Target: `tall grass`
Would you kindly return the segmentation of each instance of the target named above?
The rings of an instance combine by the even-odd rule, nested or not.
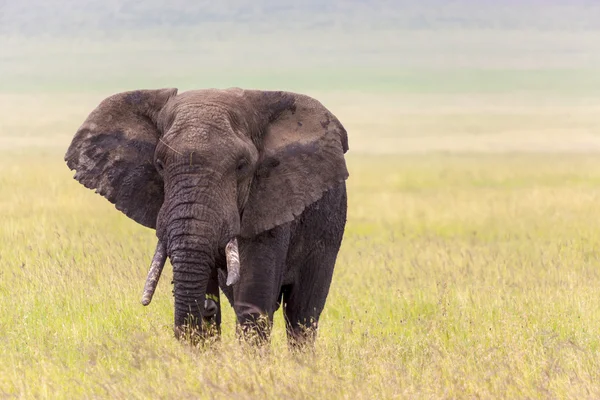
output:
[[[210,398],[382,398],[405,397],[434,398],[554,398],[593,398],[600,395],[599,375],[600,311],[596,290],[600,285],[598,232],[600,163],[595,156],[543,155],[473,155],[350,156],[350,202],[348,226],[314,354],[292,355],[286,348],[281,315],[277,315],[270,351],[260,355],[238,345],[234,335],[234,315],[226,306],[222,341],[209,350],[192,349],[173,340],[171,287],[168,269],[151,306],[144,309],[138,302],[155,239],[152,230],[140,227],[113,209],[105,200],[77,184],[61,161],[61,153],[32,151],[25,154],[3,153],[0,163],[1,264],[0,277],[0,391],[5,396],[68,398],[78,397],[155,398],[191,397]]]
[[[600,216],[599,103],[597,33],[594,29],[563,32],[523,30],[406,30],[365,28],[364,32],[345,31],[343,26],[272,35],[222,25],[207,38],[197,31],[140,32],[113,42],[82,37],[44,38],[1,37],[0,88],[0,398],[354,398],[600,398],[600,307],[598,303],[600,238],[596,222]],[[257,352],[237,344],[233,311],[225,306],[222,341],[207,349],[191,348],[176,341],[172,335],[173,303],[168,265],[150,307],[138,303],[155,242],[154,233],[121,215],[107,201],[76,183],[61,158],[76,128],[103,97],[120,90],[159,87],[192,88],[237,86],[300,91],[317,97],[341,119],[350,134],[348,224],[314,353],[292,354],[287,349],[281,312],[277,312],[270,350]]]

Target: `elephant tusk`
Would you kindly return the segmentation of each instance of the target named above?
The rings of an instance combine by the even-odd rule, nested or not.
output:
[[[147,306],[151,301],[166,261],[167,256],[166,251],[166,247],[163,242],[159,240],[156,248],[155,253],[150,266],[141,301],[142,305]]]
[[[228,287],[238,282],[240,278],[240,265],[239,252],[237,238],[232,238],[228,243],[225,248],[226,259],[227,265],[227,279],[226,283]]]

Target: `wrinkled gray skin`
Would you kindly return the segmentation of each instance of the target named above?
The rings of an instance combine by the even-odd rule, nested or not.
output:
[[[345,180],[348,176],[344,156],[348,148],[346,131],[335,117],[316,100],[299,94],[236,89],[191,91],[178,94],[176,88],[119,93],[105,99],[88,117],[76,134],[65,157],[68,166],[76,171],[75,179],[104,196],[121,211],[140,224],[155,229],[158,239],[164,243],[173,268],[175,306],[174,315],[176,336],[206,332],[206,322],[212,322],[220,333],[220,310],[219,285],[236,311],[241,333],[253,333],[255,337],[267,340],[274,311],[283,303],[290,343],[312,342],[328,292],[346,221],[346,195]],[[239,281],[232,286],[226,286],[227,273],[224,248],[233,237],[238,239],[241,271]],[[205,299],[212,299],[210,308],[205,310]],[[266,316],[266,324],[256,322]]]

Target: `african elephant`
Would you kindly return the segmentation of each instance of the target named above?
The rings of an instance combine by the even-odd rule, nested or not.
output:
[[[344,155],[348,149],[347,133],[337,118],[315,99],[296,93],[231,88],[188,91],[178,94],[177,89],[143,90],[119,93],[106,98],[87,118],[75,135],[65,156],[68,167],[76,172],[74,178],[87,188],[94,189],[134,221],[156,230],[158,242],[141,303],[148,305],[168,256],[173,267],[174,301],[174,329],[176,337],[205,333],[207,322],[220,329],[221,313],[219,286],[234,308],[240,332],[251,332],[268,341],[274,311],[283,306],[289,343],[313,343],[319,318],[324,307],[346,223],[347,201],[345,181],[348,176]],[[257,323],[262,316],[266,324]]]

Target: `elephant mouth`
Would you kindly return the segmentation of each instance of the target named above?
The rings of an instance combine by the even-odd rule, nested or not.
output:
[[[166,244],[159,238],[153,258],[151,262],[144,288],[141,301],[142,305],[146,306],[150,304],[166,262],[167,256]],[[225,251],[227,266],[227,279],[226,284],[229,286],[236,284],[240,278],[240,261],[237,237],[232,237],[225,246]]]

